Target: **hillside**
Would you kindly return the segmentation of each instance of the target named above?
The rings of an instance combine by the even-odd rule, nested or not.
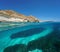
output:
[[[40,20],[33,16],[26,16],[17,12],[16,12],[12,10],[0,10],[0,21],[4,21],[17,22],[40,22]]]

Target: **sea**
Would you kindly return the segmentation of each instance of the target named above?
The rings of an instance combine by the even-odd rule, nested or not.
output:
[[[60,52],[60,22],[32,22],[34,23],[30,22],[24,22],[26,23],[22,22],[0,22],[0,52]]]

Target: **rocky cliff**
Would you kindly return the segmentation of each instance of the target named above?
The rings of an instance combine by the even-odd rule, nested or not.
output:
[[[16,22],[40,22],[40,20],[33,16],[26,16],[22,14],[19,14],[19,13],[12,10],[0,10],[0,21],[8,21],[13,22],[11,21]]]

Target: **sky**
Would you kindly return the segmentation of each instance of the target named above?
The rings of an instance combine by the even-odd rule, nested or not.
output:
[[[47,20],[56,21],[60,21],[60,0],[0,0],[0,10],[13,10],[22,14],[26,15],[27,16],[32,15],[36,17],[41,20]]]

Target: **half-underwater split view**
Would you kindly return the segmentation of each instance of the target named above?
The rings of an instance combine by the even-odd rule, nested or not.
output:
[[[60,0],[0,0],[0,52],[60,52]]]

